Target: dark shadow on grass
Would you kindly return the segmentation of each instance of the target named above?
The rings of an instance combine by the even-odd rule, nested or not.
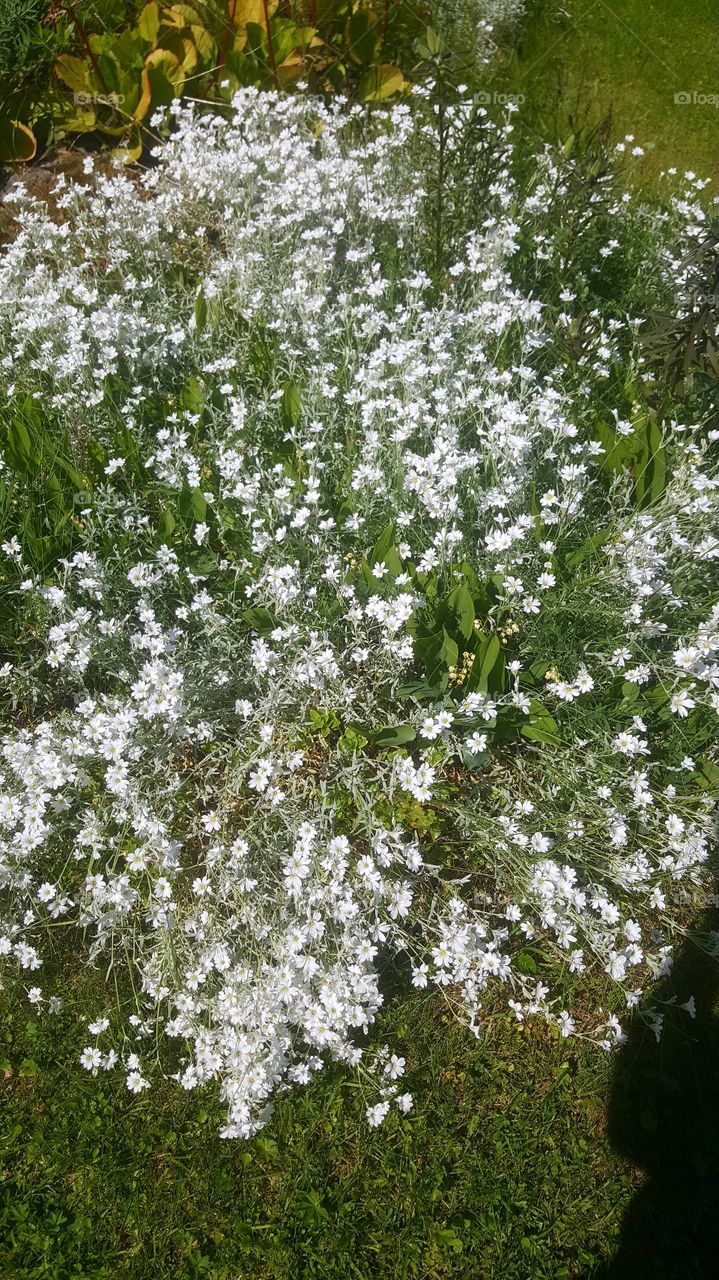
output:
[[[676,997],[676,1007],[666,1008],[664,1033],[658,1045],[651,1029],[637,1016],[628,1031],[628,1040],[617,1056],[609,1101],[608,1136],[615,1151],[643,1173],[644,1180],[623,1218],[619,1246],[611,1262],[591,1274],[591,1280],[705,1280],[719,1276],[719,1018],[716,1011],[719,994],[719,962],[689,940],[676,958],[672,974],[661,983],[657,994],[663,1001]],[[678,1007],[692,995],[696,1001],[696,1019]],[[700,932],[717,928],[718,918],[715,912],[701,923]]]

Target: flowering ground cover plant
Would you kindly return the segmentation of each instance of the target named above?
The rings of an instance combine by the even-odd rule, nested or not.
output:
[[[709,230],[692,174],[661,216],[620,195],[610,175],[547,151],[528,162],[512,149],[512,116],[497,125],[471,100],[442,101],[419,89],[411,103],[373,112],[247,89],[237,93],[230,122],[174,104],[156,166],[137,180],[124,175],[58,184],[54,214],[16,194],[19,233],[0,263],[0,364],[6,420],[2,479],[6,730],[2,746],[3,971],[50,1015],[57,1006],[52,974],[78,952],[107,975],[107,1005],[88,1010],[84,1069],[124,1072],[128,1090],[144,1091],[160,1068],[189,1090],[215,1080],[228,1109],[224,1137],[249,1137],[267,1122],[275,1092],[308,1080],[332,1058],[360,1071],[370,1125],[412,1107],[402,1055],[365,1037],[383,1000],[383,967],[394,957],[409,985],[439,987],[476,1036],[489,1018],[539,1019],[561,1036],[582,1035],[609,1047],[622,1040],[621,1016],[593,1007],[594,974],[614,983],[616,1010],[639,1005],[653,978],[668,973],[688,894],[707,889],[716,779],[719,626],[716,423],[701,372],[669,403],[638,343],[640,310],[651,301],[682,308],[696,284],[681,262]],[[660,1036],[661,1008],[646,1013]]]

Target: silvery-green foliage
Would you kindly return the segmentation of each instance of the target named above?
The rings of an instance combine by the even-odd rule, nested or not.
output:
[[[404,104],[376,114],[247,90],[237,94],[230,123],[177,108],[174,132],[146,175],[58,186],[59,217],[19,200],[20,233],[0,263],[0,375],[8,404],[32,396],[82,451],[91,439],[104,464],[76,522],[77,547],[48,570],[38,567],[15,535],[2,547],[27,645],[1,672],[9,704],[35,707],[26,727],[8,722],[2,746],[2,954],[8,979],[39,981],[49,940],[64,925],[90,961],[130,973],[138,1000],[132,1011],[92,1010],[83,1065],[93,1072],[123,1064],[129,1089],[145,1089],[157,1049],[186,1089],[216,1080],[227,1104],[226,1136],[249,1136],[266,1122],[275,1091],[308,1080],[328,1058],[361,1065],[359,1039],[382,1006],[381,959],[403,955],[415,987],[440,986],[477,1033],[488,1008],[614,1043],[622,1036],[618,1019],[562,1006],[562,975],[605,969],[635,1005],[648,978],[669,969],[677,887],[702,887],[713,804],[671,733],[693,715],[717,722],[719,674],[717,491],[704,422],[662,421],[658,429],[672,465],[660,473],[660,445],[646,444],[654,490],[630,466],[606,475],[607,440],[645,439],[617,413],[598,435],[596,405],[635,339],[631,323],[591,311],[576,367],[559,354],[581,311],[575,280],[562,278],[561,310],[523,292],[513,275],[520,243],[545,227],[566,176],[559,159],[541,158],[533,198],[524,200],[513,176],[509,125],[484,125],[500,163],[482,210],[455,243],[439,289],[429,275],[428,169],[434,153],[432,111]],[[367,1111],[373,1125],[412,1099],[398,1092],[403,1063],[382,1051],[369,1059],[381,1096]],[[576,626],[589,608],[603,629],[566,647],[568,666],[556,670],[552,635]],[[472,105],[448,107],[449,147],[461,145]],[[664,229],[667,255],[698,210]],[[537,252],[554,252],[543,229]]]

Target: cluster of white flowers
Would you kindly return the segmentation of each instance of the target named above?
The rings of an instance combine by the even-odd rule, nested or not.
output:
[[[31,397],[87,469],[89,441],[101,462],[75,522],[77,548],[44,572],[13,535],[2,547],[24,637],[0,674],[14,707],[34,706],[25,728],[9,724],[0,749],[0,948],[8,973],[40,970],[49,921],[80,927],[90,955],[133,966],[133,1011],[93,1010],[81,1064],[93,1073],[123,1065],[129,1090],[149,1087],[157,1027],[176,1044],[183,1088],[218,1081],[228,1112],[225,1136],[250,1136],[267,1121],[274,1092],[311,1079],[328,1057],[356,1066],[364,1056],[358,1041],[382,1006],[382,957],[406,954],[415,987],[441,987],[477,1033],[487,1006],[616,1043],[620,1023],[572,1013],[543,977],[600,964],[636,1004],[645,978],[668,969],[672,886],[702,883],[712,802],[695,787],[695,761],[655,759],[641,689],[666,691],[667,724],[719,711],[719,606],[687,635],[682,583],[702,605],[716,584],[717,496],[702,423],[684,428],[667,492],[650,512],[637,512],[621,477],[607,496],[591,401],[633,331],[593,312],[577,370],[557,361],[555,345],[575,324],[580,304],[568,278],[557,315],[523,292],[511,274],[521,229],[544,252],[559,162],[544,155],[535,192],[523,205],[511,170],[510,125],[485,125],[503,162],[477,223],[457,241],[442,291],[426,275],[426,210],[432,115],[404,104],[377,113],[245,90],[236,96],[230,122],[176,107],[173,133],[149,174],[59,186],[60,218],[17,196],[21,232],[0,261],[0,380],[9,404]],[[595,636],[566,671],[541,646],[575,589],[567,558],[615,504],[616,516],[591,571],[614,651]],[[383,1052],[371,1060],[380,1101],[368,1106],[370,1124],[413,1104],[397,1087],[405,1061]],[[434,650],[422,630],[453,589],[473,599],[464,652],[440,624]],[[618,720],[590,714],[617,679],[629,688]],[[471,109],[464,103],[449,111],[449,145],[460,146]],[[55,998],[33,986],[34,1003]]]

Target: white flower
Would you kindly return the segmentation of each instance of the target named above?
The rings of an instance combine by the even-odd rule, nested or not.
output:
[[[149,1088],[149,1083],[141,1074],[138,1070],[131,1070],[126,1077],[126,1086],[128,1090],[134,1093],[140,1093],[145,1089]]]
[[[695,701],[686,690],[675,691],[670,700],[670,710],[681,718],[687,718],[690,712],[696,705]]]
[[[563,1038],[566,1038],[572,1035],[575,1029],[575,1023],[573,1019],[566,1010],[562,1010],[558,1015],[556,1020]]]
[[[367,1108],[366,1113],[366,1117],[368,1122],[371,1127],[377,1127],[381,1126],[389,1111],[390,1107],[390,1103],[385,1101]]]
[[[405,1073],[405,1059],[392,1054],[390,1058],[389,1062],[385,1068],[385,1072],[389,1075],[392,1080],[400,1078]]]
[[[442,731],[442,727],[438,719],[433,717],[426,717],[423,721],[420,727],[420,733],[422,737],[429,740],[433,740],[440,736]]]

